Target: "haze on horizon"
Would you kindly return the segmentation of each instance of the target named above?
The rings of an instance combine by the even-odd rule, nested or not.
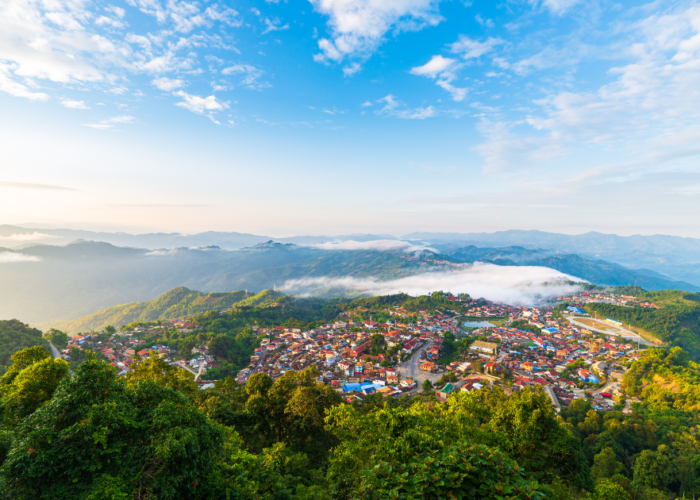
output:
[[[204,2],[181,0],[68,1],[6,0],[0,4],[0,223],[140,233],[155,231],[193,233],[211,230],[276,235],[368,233],[402,235],[415,231],[488,232],[510,229],[534,229],[571,234],[595,231],[624,235],[659,234],[700,237],[695,215],[700,212],[700,2],[692,1],[641,2],[637,1],[511,0],[505,3],[426,0],[319,0]]]

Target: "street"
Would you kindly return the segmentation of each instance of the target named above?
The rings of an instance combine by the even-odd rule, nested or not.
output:
[[[432,346],[433,342],[429,340],[427,343],[414,352],[410,359],[401,363],[399,371],[401,379],[411,379],[415,381],[420,389],[422,383],[427,379],[434,383],[442,376],[442,373],[432,374],[421,371],[419,367],[421,363],[420,354]]]

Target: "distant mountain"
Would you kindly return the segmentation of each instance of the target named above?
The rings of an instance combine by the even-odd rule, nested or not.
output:
[[[334,241],[369,241],[396,238],[390,235],[357,234],[336,236],[296,236],[280,238],[245,233],[208,231],[189,235],[177,233],[156,233],[134,234],[119,232],[96,232],[84,230],[24,227],[9,225],[0,225],[0,247],[21,248],[29,244],[65,245],[80,240],[109,243],[118,246],[152,249],[186,248],[216,246],[228,250],[233,250],[252,246],[271,240],[284,243],[292,243],[302,245],[310,245]]]
[[[145,302],[135,302],[122,305],[113,306],[86,316],[71,320],[50,322],[38,325],[43,329],[56,328],[71,333],[94,331],[100,331],[109,325],[117,327],[138,321],[145,322],[161,320],[172,320],[191,317],[215,310],[225,310],[232,307],[257,306],[263,306],[272,303],[283,294],[269,290],[265,290],[257,294],[248,294],[242,290],[225,293],[212,293],[206,294],[188,289],[184,287],[177,287],[153,300]]]
[[[371,244],[364,250],[331,250],[269,241],[246,248],[230,251],[213,246],[195,248],[151,249],[122,247],[100,242],[79,241],[64,246],[34,245],[18,249],[0,249],[0,319],[16,318],[32,324],[77,318],[119,304],[149,301],[176,287],[184,287],[205,293],[271,289],[282,286],[286,281],[320,277],[338,277],[373,278],[384,281],[435,270],[445,270],[449,267],[432,261],[474,262],[480,261],[509,266],[528,265],[549,267],[600,285],[638,285],[648,289],[677,288],[692,292],[700,288],[694,285],[669,279],[649,269],[638,271],[598,259],[573,254],[520,247],[482,248],[451,243],[436,245],[443,254],[436,260],[429,251],[416,252],[416,248],[386,251],[378,248],[395,248]]]
[[[244,289],[254,290],[271,289],[291,279],[326,276],[374,277],[388,279],[415,274],[432,267],[430,263],[410,261],[402,258],[399,252],[322,250],[308,247],[270,242],[231,252],[214,247],[192,249],[186,248],[154,250],[120,247],[105,243],[82,241],[63,246],[38,245],[12,250],[0,250],[0,257],[6,256],[0,263],[0,319],[17,318],[32,324],[55,320],[66,320],[78,317],[118,304],[151,300],[171,289],[180,286],[204,292],[228,292]]]
[[[516,246],[497,248],[481,248],[471,245],[470,246],[446,249],[445,253],[456,261],[469,263],[477,261],[509,266],[539,266],[551,268],[567,274],[579,277],[596,284],[603,285],[617,286],[635,284],[648,290],[676,289],[693,292],[700,291],[700,287],[686,282],[673,280],[665,276],[650,270],[644,269],[633,270],[620,265],[597,259],[586,259],[576,254],[554,253],[549,251],[528,249]]]
[[[623,236],[593,232],[577,235],[569,235],[530,230],[509,230],[491,233],[430,233],[422,232],[405,235],[403,239],[427,241],[433,245],[458,247],[468,245],[474,245],[480,247],[502,247],[519,246],[531,249],[541,249],[576,254],[586,258],[602,259],[632,268],[646,268],[665,275],[673,279],[689,281],[696,285],[700,285],[700,249],[700,239],[661,235],[643,236],[639,235]],[[687,264],[696,264],[696,272],[690,277],[686,272]]]

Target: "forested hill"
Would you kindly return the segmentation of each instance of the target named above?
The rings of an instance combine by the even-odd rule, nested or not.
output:
[[[224,293],[212,293],[206,294],[183,287],[177,287],[153,300],[144,302],[137,302],[115,306],[73,320],[49,322],[40,325],[43,329],[56,328],[71,333],[101,330],[108,325],[119,326],[139,321],[146,322],[161,320],[170,320],[186,318],[203,314],[209,311],[230,309],[234,305],[238,307],[253,306],[263,306],[273,302],[283,294],[268,289],[256,294],[249,294],[242,290]]]
[[[42,332],[23,323],[15,319],[4,321],[0,320],[0,373],[4,373],[4,366],[9,363],[11,355],[24,348],[40,345],[46,348],[48,353],[49,346],[48,342],[42,338]]]
[[[602,303],[595,303],[585,306],[589,312],[620,321],[642,329],[664,342],[668,342],[671,346],[679,346],[689,352],[694,359],[700,359],[700,347],[698,347],[700,336],[700,295],[676,290],[656,291],[635,293],[640,299],[651,302],[659,308],[641,307],[625,307]]]

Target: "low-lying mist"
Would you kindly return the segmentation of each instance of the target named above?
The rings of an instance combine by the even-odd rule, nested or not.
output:
[[[335,277],[323,277],[289,280],[283,285],[282,290],[289,293],[305,296],[341,294],[351,292],[371,296],[391,294],[402,292],[411,295],[422,295],[438,290],[469,294],[472,298],[484,298],[492,301],[512,304],[533,305],[540,299],[578,291],[580,286],[569,283],[585,281],[546,267],[523,266],[515,267],[480,263],[476,263],[465,270],[438,272],[430,272],[388,281],[379,281],[373,278]]]
[[[345,241],[321,243],[308,245],[314,248],[325,250],[343,250],[347,251],[360,250],[393,251],[398,251],[411,253],[426,250],[435,253],[439,253],[439,251],[426,245],[413,243],[401,240],[379,240],[363,241],[347,240]]]

